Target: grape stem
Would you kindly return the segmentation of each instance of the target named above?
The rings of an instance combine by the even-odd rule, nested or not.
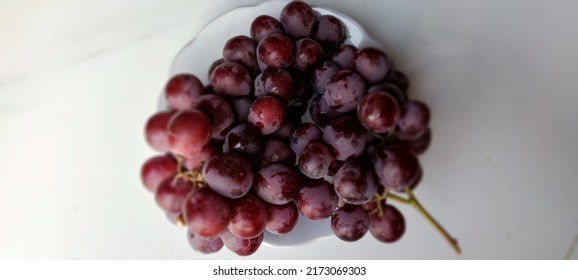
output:
[[[390,192],[387,193],[386,197],[400,203],[413,206],[445,239],[455,251],[457,254],[461,254],[461,249],[459,246],[458,241],[447,232],[441,225],[422,205],[413,193],[411,189],[406,188],[407,198],[402,197],[397,195]]]

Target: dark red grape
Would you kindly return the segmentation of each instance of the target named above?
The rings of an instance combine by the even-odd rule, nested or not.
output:
[[[282,10],[280,16],[280,21],[283,25],[286,32],[289,36],[295,39],[306,37],[310,37],[315,19],[315,15],[312,8],[307,4],[303,2],[297,1],[293,1],[286,5]]]
[[[297,196],[297,206],[305,218],[312,220],[321,220],[330,217],[333,212],[336,208],[338,203],[338,198],[333,189],[332,185],[323,179],[308,180],[305,185],[302,187]]]
[[[295,51],[293,41],[286,36],[281,34],[271,34],[261,40],[257,47],[257,59],[260,70],[263,71],[269,67],[286,68],[292,65],[295,55]]]
[[[321,178],[327,175],[329,171],[329,167],[333,159],[333,157],[327,146],[320,142],[314,141],[306,145],[298,160],[298,164],[302,174],[309,178]]]
[[[293,130],[297,125],[297,124],[287,119],[289,112],[286,112],[286,118],[284,122],[281,127],[272,134],[270,136],[276,137],[279,138],[288,138]]]
[[[312,35],[315,40],[320,43],[324,50],[332,50],[338,46],[343,42],[344,38],[344,27],[340,20],[335,17],[331,15],[323,15],[317,17],[313,29],[313,33]]]
[[[365,147],[367,131],[360,125],[357,119],[349,115],[345,115],[337,118],[331,121],[324,130],[323,135],[323,139],[328,146],[329,146],[332,153],[336,159],[344,161],[357,156],[361,155]]]
[[[192,183],[188,181],[181,179],[174,180],[173,178],[169,177],[162,182],[159,186],[155,193],[155,200],[158,206],[166,212],[171,213],[177,214],[181,214],[184,201],[189,194],[191,192],[195,190],[196,186]]]
[[[253,101],[251,99],[247,98],[237,98],[239,99],[235,99],[232,101],[234,112],[235,110],[236,119],[238,123],[246,122],[250,107]]]
[[[413,100],[406,103],[401,109],[401,115],[398,124],[400,130],[398,134],[398,138],[405,141],[409,141],[416,140],[425,133],[428,127],[430,118],[430,112],[428,107],[425,103],[418,101]]]
[[[146,123],[145,128],[145,138],[149,146],[156,151],[161,152],[167,152],[171,149],[168,143],[167,127],[170,119],[176,112],[174,111],[162,111],[156,113],[149,118]]]
[[[213,124],[212,138],[218,140],[223,140],[225,137],[228,131],[234,123],[235,117],[233,110],[227,101],[220,97],[216,95],[212,94],[208,94],[201,97],[198,102],[196,108],[204,113],[209,117]]]
[[[171,152],[189,158],[193,158],[198,156],[211,139],[212,129],[212,124],[210,119],[205,114],[198,110],[194,109],[178,111],[170,120],[167,127],[168,141]]]
[[[394,85],[398,88],[404,93],[408,93],[407,92],[409,88],[409,81],[406,75],[402,72],[396,69],[392,71],[391,70],[385,81]]]
[[[226,229],[220,236],[225,246],[231,251],[240,256],[248,256],[253,254],[257,251],[261,244],[263,240],[264,236],[263,234],[251,239],[246,239],[240,238],[236,236]]]
[[[408,100],[408,98],[407,94],[401,91],[398,87],[393,84],[389,83],[380,83],[369,88],[368,92],[371,93],[375,91],[382,91],[388,94],[394,98],[400,107],[404,105]]]
[[[251,38],[247,36],[242,35],[238,35],[229,39],[225,44],[223,51],[223,57],[225,61],[238,63],[244,66],[248,70],[250,74],[254,77],[259,70],[256,57],[256,45],[255,41]]]
[[[340,70],[340,67],[332,61],[325,61],[322,63],[318,64],[313,68],[312,75],[312,84],[314,91],[320,94],[323,94],[326,84],[335,73]]]
[[[340,112],[347,112],[356,109],[361,99],[366,93],[366,87],[365,83],[360,75],[350,70],[340,70],[334,74],[326,85],[323,97],[326,103],[334,110]]]
[[[383,80],[389,72],[391,68],[388,58],[385,53],[381,50],[376,48],[369,47],[367,48],[362,48],[357,51],[353,58],[354,69],[366,80],[368,84],[375,84]]]
[[[159,186],[164,180],[168,178],[172,178],[177,172],[177,163],[173,157],[167,156],[162,156],[160,155],[149,158],[142,166],[141,169],[141,180],[144,186],[151,192],[155,192]]]
[[[345,161],[339,161],[341,160],[334,159],[331,163],[329,167],[328,175],[330,176],[334,176],[341,167],[343,166],[344,162]]]
[[[212,141],[207,145],[205,147],[199,156],[192,158],[188,158],[184,160],[183,165],[187,170],[193,170],[202,167],[202,163],[203,163],[214,155],[222,153],[221,148],[216,142]]]
[[[370,219],[368,214],[362,207],[357,205],[346,204],[336,210],[331,217],[331,228],[334,234],[340,239],[349,242],[357,241],[363,237],[368,231],[370,224]]]
[[[294,129],[290,136],[290,146],[297,156],[301,155],[306,146],[313,140],[320,140],[322,137],[322,132],[320,128],[316,125],[310,122],[306,122],[299,125]]]
[[[337,172],[334,177],[333,183],[335,191],[339,198],[350,204],[363,204],[371,200],[377,192],[379,182],[377,177],[373,170],[372,166],[359,160],[351,160],[345,162]]]
[[[400,239],[403,235],[405,231],[405,221],[403,216],[399,210],[392,205],[387,204],[383,208],[383,213],[376,212],[370,216],[370,225],[369,230],[372,235],[378,240],[382,242],[389,243],[394,242]]]
[[[254,82],[255,90],[254,94],[258,97],[269,95],[274,96],[278,98],[283,101],[288,102],[294,99],[296,95],[293,78],[291,74],[287,71],[283,69],[279,68],[267,68],[258,76],[256,78]]]
[[[187,231],[187,238],[191,247],[196,251],[206,254],[210,254],[215,253],[219,251],[223,248],[224,244],[220,237],[217,237],[213,239],[207,239],[195,236],[191,231]]]
[[[253,180],[253,171],[249,162],[242,156],[236,153],[225,153],[213,156],[204,164],[202,172],[205,181],[211,189],[223,196],[231,198],[238,198],[243,196],[250,190]]]
[[[395,145],[390,147],[385,148],[378,152],[375,159],[374,168],[375,172],[379,178],[381,184],[396,191],[403,191],[417,179],[420,166],[417,157],[406,147],[399,145]]]
[[[265,203],[257,196],[251,193],[250,193],[234,201],[232,205],[232,215],[228,227],[229,231],[236,236],[242,238],[247,239],[254,238],[262,234],[268,221],[267,209]]]
[[[320,127],[323,128],[332,120],[342,115],[343,113],[338,112],[330,108],[321,95],[316,97],[309,103],[309,114],[313,122]]]
[[[278,163],[273,163],[259,169],[255,177],[253,188],[258,195],[265,201],[272,204],[283,204],[287,203],[295,198],[301,186],[301,180],[298,172],[292,167]]]
[[[223,145],[223,152],[226,153],[235,151],[244,155],[253,163],[258,163],[264,148],[263,137],[257,128],[248,123],[242,123],[231,129],[225,138],[225,141]]]
[[[311,78],[307,74],[298,71],[294,71],[293,73],[295,87],[296,97],[291,104],[293,106],[299,106],[306,105],[313,95],[313,89],[311,85]]]
[[[268,222],[265,229],[269,232],[273,234],[285,234],[291,231],[295,226],[297,222],[299,216],[299,212],[297,207],[294,202],[290,202],[285,204],[279,205],[271,204],[267,203]]]
[[[282,163],[287,164],[292,166],[295,165],[296,159],[296,155],[290,146],[287,140],[283,141],[279,139],[271,138],[266,141],[264,151],[261,160],[260,165],[263,166],[267,165],[271,163]]]
[[[375,133],[384,133],[388,132],[395,127],[399,119],[400,113],[399,107],[395,99],[385,92],[381,91],[374,91],[363,97],[360,102],[357,109],[357,117],[362,125],[369,130]]]
[[[200,80],[194,75],[185,73],[174,76],[169,80],[165,87],[165,97],[169,108],[176,110],[183,110],[192,108],[199,97],[204,94],[204,87]]]
[[[431,129],[427,128],[425,132],[418,138],[412,141],[406,143],[411,150],[417,155],[420,155],[424,153],[428,148],[431,142]]]
[[[285,115],[285,105],[278,99],[272,96],[263,96],[256,99],[250,107],[248,118],[248,122],[252,124],[264,135],[270,134],[274,132],[281,127],[284,121]]]
[[[226,229],[231,217],[231,210],[229,201],[209,188],[200,188],[195,191],[190,193],[185,200],[183,207],[183,213],[185,222],[187,225],[190,232],[197,236],[208,239],[212,239],[217,237]]]
[[[252,81],[251,76],[247,69],[240,64],[233,62],[223,62],[214,69],[210,77],[210,82],[215,92],[220,95],[228,97],[233,97],[246,96],[250,94],[252,87]]]
[[[332,57],[332,61],[337,64],[337,65],[343,69],[353,69],[353,58],[357,51],[357,49],[355,46],[348,44],[341,44],[333,53]]]
[[[322,59],[323,55],[323,50],[321,46],[314,40],[307,38],[303,38],[295,41],[295,58],[293,63],[293,67],[298,70],[303,72],[310,69],[314,65]]]
[[[250,27],[250,34],[256,43],[258,43],[264,38],[272,34],[285,34],[283,26],[277,19],[268,15],[261,15],[254,19]]]
[[[215,60],[210,66],[208,71],[208,75],[209,81],[211,76],[211,75],[215,68],[221,64],[225,62],[226,61],[222,58]]]

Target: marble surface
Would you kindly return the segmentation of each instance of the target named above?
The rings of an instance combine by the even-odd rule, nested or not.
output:
[[[409,226],[403,240],[393,245],[378,244],[370,235],[355,243],[340,242],[334,238],[294,248],[263,247],[250,258],[259,259],[564,259],[578,233],[578,109],[578,34],[575,1],[500,1],[496,0],[382,1],[309,1],[315,5],[326,6],[350,15],[380,41],[413,82],[410,95],[431,104],[434,139],[430,149],[421,159],[425,173],[422,185],[416,192],[425,205],[459,240],[465,253],[458,257],[414,210],[401,206]],[[200,255],[189,249],[184,231],[170,225],[141,184],[138,176],[141,163],[153,153],[144,142],[142,129],[146,118],[155,111],[159,93],[168,77],[169,66],[177,52],[210,20],[235,7],[255,4],[262,1],[159,1],[24,0],[0,2],[0,259],[229,259],[237,257],[225,250],[215,255]],[[567,257],[578,259],[578,251]]]

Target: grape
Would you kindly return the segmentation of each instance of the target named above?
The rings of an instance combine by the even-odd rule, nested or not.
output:
[[[267,165],[271,163],[284,163],[290,165],[295,165],[296,156],[294,152],[290,146],[287,141],[283,141],[273,138],[267,140],[261,160],[260,165],[263,166]]]
[[[271,95],[276,97],[283,101],[288,102],[294,99],[296,96],[293,79],[292,75],[287,71],[283,69],[279,68],[267,68],[256,78],[254,84],[255,90],[254,95],[258,97],[267,95]]]
[[[334,177],[333,183],[335,191],[339,198],[350,204],[363,204],[368,202],[376,195],[379,182],[378,179],[371,166],[359,160],[350,160],[345,162],[337,172]]]
[[[248,239],[239,238],[226,229],[220,236],[225,246],[231,251],[240,256],[248,256],[254,254],[258,249],[263,241],[264,235],[262,234],[254,238]]]
[[[353,65],[352,64],[354,55],[356,54],[357,50],[358,49],[354,46],[349,44],[341,44],[334,52],[332,56],[332,61],[337,64],[340,68],[345,69],[353,69]]]
[[[211,189],[223,196],[235,199],[243,196],[250,190],[253,180],[253,171],[248,161],[241,155],[234,153],[226,153],[213,156],[207,161],[205,163],[202,170],[202,174],[205,181]]]
[[[288,116],[290,112],[286,112],[286,119],[280,128],[270,135],[271,136],[279,138],[287,138],[291,135],[290,134],[294,129],[297,125],[297,124],[290,120],[288,120]]]
[[[381,50],[376,48],[369,47],[359,49],[355,54],[352,61],[355,69],[369,84],[375,84],[383,80],[386,76],[390,70],[391,66],[385,53]]]
[[[387,204],[383,208],[383,213],[376,212],[370,216],[370,225],[369,230],[372,235],[378,240],[382,242],[389,243],[394,242],[400,239],[403,235],[405,231],[405,221],[403,216],[395,206]]]
[[[392,71],[390,71],[390,72],[386,79],[387,82],[392,84],[399,88],[403,93],[407,93],[407,92],[409,88],[409,81],[406,75],[402,72],[396,69]]]
[[[225,61],[232,62],[236,62],[240,64],[246,68],[253,78],[259,70],[256,58],[256,46],[255,42],[252,38],[243,35],[239,35],[231,38],[226,42],[223,51],[223,57]]]
[[[248,98],[237,98],[239,99],[235,99],[232,101],[234,112],[235,110],[236,119],[238,123],[246,122],[249,111],[250,105],[252,104],[252,100]]]
[[[309,105],[309,113],[311,118],[314,123],[320,127],[324,128],[330,121],[342,115],[343,113],[338,112],[330,108],[325,101],[322,96],[318,96],[313,99]]]
[[[170,119],[174,115],[175,111],[162,111],[156,113],[149,118],[146,123],[145,128],[145,137],[148,145],[156,151],[161,152],[166,152],[170,150],[170,147],[168,143],[167,126]]]
[[[362,125],[369,130],[375,133],[385,133],[395,128],[400,116],[399,106],[393,97],[382,91],[374,91],[363,97],[360,102],[357,109],[357,116]]]
[[[328,174],[330,176],[335,176],[335,175],[339,169],[343,166],[344,162],[345,161],[342,161],[334,159],[331,163],[329,167]]]
[[[255,42],[259,43],[262,39],[272,34],[285,34],[283,26],[278,20],[273,17],[266,15],[261,15],[254,19],[250,27],[250,33]]]
[[[420,183],[423,176],[423,171],[421,166],[420,165],[415,179],[414,180],[408,187],[410,190],[414,190],[419,184]]]
[[[216,95],[212,94],[208,94],[201,97],[198,102],[196,108],[207,115],[213,123],[212,138],[218,140],[223,140],[225,137],[228,131],[233,124],[235,119],[235,116],[231,107],[224,99]]]
[[[253,163],[258,163],[260,159],[264,146],[263,141],[263,137],[257,128],[248,123],[242,123],[231,129],[225,138],[225,141],[223,145],[223,152],[227,153],[234,151],[238,152],[244,155]]]
[[[331,61],[325,61],[322,63],[318,64],[313,68],[312,75],[312,84],[314,91],[320,94],[323,94],[325,87],[331,76],[341,69],[338,65]]]
[[[298,208],[294,202],[290,202],[285,204],[280,205],[270,204],[266,204],[268,216],[268,221],[265,229],[269,232],[273,234],[285,234],[291,231],[295,226],[297,222],[299,215]]]
[[[294,71],[293,74],[295,87],[296,97],[290,105],[297,106],[306,105],[313,95],[313,90],[311,84],[311,80],[309,76],[302,73],[303,72]]]
[[[360,75],[350,70],[340,70],[334,74],[326,85],[323,97],[329,107],[339,112],[347,112],[356,108],[361,99],[366,93],[366,88],[365,83]]]
[[[205,147],[199,156],[192,158],[187,158],[183,163],[184,167],[188,170],[193,170],[199,168],[201,165],[203,163],[214,155],[222,153],[221,148],[216,142],[212,141],[207,145]]]
[[[322,132],[320,128],[314,124],[307,122],[308,123],[303,123],[297,126],[293,131],[290,136],[290,146],[297,156],[301,155],[307,144],[314,140],[320,140],[322,137]]]
[[[284,68],[289,67],[293,62],[295,54],[295,51],[293,43],[287,36],[280,34],[271,34],[261,40],[257,47],[257,59],[260,70],[263,71],[267,68],[271,67]]]
[[[158,206],[166,212],[170,213],[179,214],[181,213],[184,201],[189,193],[195,190],[196,186],[194,186],[191,182],[181,179],[174,180],[173,178],[169,177],[162,182],[159,186],[155,193],[155,200]]]
[[[208,75],[209,81],[211,76],[211,75],[215,68],[225,62],[226,61],[222,58],[215,60],[210,66],[208,71]]]
[[[408,147],[417,155],[420,155],[424,153],[428,148],[431,142],[431,129],[427,128],[425,132],[418,138],[410,142],[407,142]]]
[[[310,36],[312,31],[313,25],[315,21],[315,15],[311,7],[307,4],[303,2],[295,1],[286,5],[282,10],[280,16],[280,21],[283,25],[286,32],[289,36],[295,39],[306,37]]]
[[[298,160],[298,164],[302,174],[309,178],[315,179],[325,177],[328,173],[329,167],[333,159],[333,157],[327,146],[320,142],[314,141],[306,145]]]
[[[294,60],[293,65],[294,68],[300,71],[304,71],[308,70],[319,61],[323,58],[323,50],[321,46],[314,40],[307,38],[303,38],[295,41],[295,47],[296,51]]]
[[[233,62],[223,62],[214,69],[210,77],[210,82],[215,92],[220,95],[227,97],[233,97],[246,96],[250,94],[252,86],[252,81],[251,76],[247,69],[240,64]]]
[[[231,219],[228,226],[228,230],[233,234],[238,237],[246,239],[254,238],[262,234],[268,221],[267,210],[265,203],[257,196],[250,193],[234,201],[233,203]]]
[[[396,191],[403,191],[417,179],[418,171],[420,167],[417,157],[408,149],[400,145],[395,145],[382,149],[376,156],[374,167],[375,172],[379,178],[381,184]]]
[[[248,117],[248,122],[252,124],[264,135],[270,134],[280,128],[283,123],[285,116],[285,107],[282,102],[278,99],[272,96],[263,96],[256,99],[250,107],[250,111]]]
[[[344,29],[343,25],[340,20],[335,17],[331,15],[323,15],[318,17],[313,28],[313,37],[316,41],[320,43],[324,50],[331,50],[335,48],[341,44],[344,39]]]
[[[272,204],[283,204],[287,203],[295,198],[301,186],[301,182],[299,174],[293,167],[278,163],[272,163],[260,169],[256,174],[253,188],[258,195],[265,201]]]
[[[338,198],[335,193],[331,184],[322,179],[316,179],[314,180],[310,180],[302,187],[297,196],[297,206],[304,217],[311,220],[320,220],[329,218],[337,206],[338,202]]]
[[[151,192],[155,192],[159,186],[165,179],[173,177],[177,172],[177,163],[173,157],[167,156],[155,156],[150,158],[142,165],[141,170],[141,180],[144,186]]]
[[[370,219],[368,214],[362,207],[357,205],[346,204],[336,210],[331,217],[331,229],[336,236],[342,240],[349,242],[357,241],[363,237],[368,231],[370,224]]]
[[[190,246],[196,251],[206,254],[210,254],[215,253],[221,250],[224,244],[220,237],[217,237],[213,239],[206,239],[199,237],[195,236],[191,231],[187,231],[187,235]]]
[[[409,141],[416,140],[425,133],[428,127],[430,118],[430,112],[428,106],[422,102],[413,100],[408,102],[403,106],[401,110],[401,115],[398,124],[400,130],[398,134],[398,138],[405,141]]]
[[[168,141],[171,152],[189,158],[197,157],[202,151],[207,143],[210,141],[212,132],[212,124],[209,118],[203,113],[195,109],[186,109],[178,112],[171,117],[167,127]]]
[[[185,200],[183,207],[183,211],[184,219],[190,232],[197,236],[208,239],[216,238],[226,229],[231,217],[231,210],[229,201],[209,188],[204,187],[190,193]]]
[[[382,91],[388,94],[394,98],[398,104],[399,106],[403,106],[408,100],[408,98],[407,94],[401,91],[396,85],[389,83],[386,82],[371,86],[367,92],[371,93],[375,91]]]
[[[362,154],[365,147],[367,131],[360,125],[357,119],[349,115],[345,115],[335,119],[328,124],[323,133],[323,139],[327,145],[331,148],[331,151],[335,158],[339,160],[347,160],[352,157],[356,157]]]
[[[169,108],[176,110],[183,110],[192,108],[199,97],[204,94],[204,88],[202,83],[196,76],[189,74],[180,74],[172,77],[165,86],[165,97]]]

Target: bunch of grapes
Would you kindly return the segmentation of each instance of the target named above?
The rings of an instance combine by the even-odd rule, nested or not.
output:
[[[429,126],[430,112],[424,103],[409,99],[407,93],[409,83],[407,77],[394,67],[393,60],[382,50],[370,47],[358,48],[346,42],[347,31],[339,19],[331,15],[320,15],[304,2],[289,2],[282,10],[279,19],[266,15],[255,18],[250,27],[250,36],[240,35],[229,39],[223,47],[223,56],[212,64],[208,72],[210,84],[205,86],[195,75],[184,73],[171,77],[165,88],[167,110],[158,112],[148,119],[145,129],[146,140],[153,149],[162,154],[148,159],[142,167],[141,176],[145,187],[152,192],[158,205],[172,222],[186,226],[191,248],[204,253],[214,253],[225,247],[241,256],[253,254],[263,241],[265,231],[278,235],[290,233],[299,218],[314,220],[330,219],[331,230],[340,239],[350,242],[358,240],[368,232],[377,240],[387,243],[399,240],[405,232],[405,221],[400,211],[389,202],[394,201],[412,205],[428,219],[458,251],[457,243],[424,209],[412,193],[423,175],[417,156],[427,150],[431,137]]]

